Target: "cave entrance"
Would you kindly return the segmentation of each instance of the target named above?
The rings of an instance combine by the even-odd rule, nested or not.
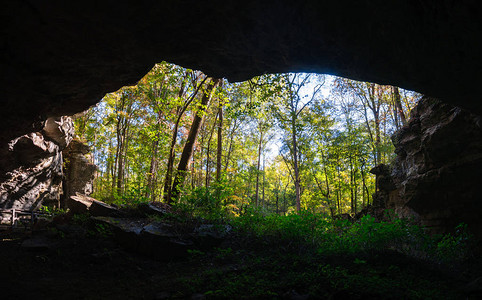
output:
[[[373,202],[372,195],[376,189],[374,176],[368,171],[376,165],[389,162],[395,156],[390,136],[406,122],[420,94],[394,87],[350,80],[345,78],[306,73],[289,73],[258,76],[246,82],[231,83],[226,80],[210,78],[202,73],[164,62],[157,65],[134,86],[125,87],[106,95],[98,105],[74,117],[77,139],[89,145],[92,151],[91,161],[99,167],[94,183],[94,198],[119,205],[131,202],[154,201],[181,202],[187,205],[198,205],[200,194],[207,205],[222,204],[234,212],[247,205],[261,207],[265,210],[281,214],[303,209],[332,214],[355,214]],[[173,196],[173,186],[179,172],[184,172],[179,195]],[[193,129],[195,120],[200,117],[199,129]],[[193,130],[199,131],[193,139]]]

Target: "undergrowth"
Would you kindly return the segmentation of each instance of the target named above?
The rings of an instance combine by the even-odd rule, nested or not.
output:
[[[281,242],[298,245],[309,245],[313,247],[321,254],[353,254],[373,251],[388,250],[394,250],[407,255],[432,261],[438,263],[458,263],[471,257],[471,251],[472,235],[468,232],[466,223],[458,225],[454,234],[436,235],[427,235],[422,226],[414,225],[408,220],[395,217],[388,221],[378,221],[370,215],[363,216],[359,221],[339,220],[332,220],[329,216],[317,214],[306,211],[296,214],[281,216],[275,214],[265,215],[255,210],[250,210],[238,217],[230,219],[230,224],[238,231],[258,237],[270,237]]]

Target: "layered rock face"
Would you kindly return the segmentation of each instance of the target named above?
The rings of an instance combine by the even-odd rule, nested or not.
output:
[[[74,129],[72,121],[70,117],[62,117],[58,118],[50,118],[46,121],[42,130],[19,137],[9,142],[7,149],[2,149],[3,162],[2,167],[9,172],[1,173],[0,180],[0,209],[6,209],[13,208],[25,210],[29,210],[36,209],[43,204],[52,204],[59,207],[60,203],[60,197],[62,193],[62,155],[61,151],[69,144],[73,137]]]
[[[437,233],[450,231],[461,222],[467,223],[472,232],[482,235],[482,117],[465,110],[441,102],[437,100],[425,97],[419,103],[412,112],[410,122],[392,137],[396,149],[397,159],[391,167],[391,175],[383,166],[373,171],[377,173],[380,192],[378,194],[387,207],[394,209],[399,215],[407,217],[415,217],[432,232]]]
[[[71,196],[75,196],[78,193],[86,195],[90,195],[93,191],[93,180],[97,169],[96,165],[91,162],[92,160],[89,147],[77,139],[73,139],[66,149],[63,150],[64,168],[64,191],[62,199],[67,199]],[[65,202],[63,202],[61,206],[65,206]]]

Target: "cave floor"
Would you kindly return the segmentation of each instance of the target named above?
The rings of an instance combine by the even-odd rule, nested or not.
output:
[[[26,247],[24,241],[31,238],[31,232],[2,231],[0,235],[0,292],[3,299],[212,299],[256,299],[260,298],[281,299],[466,299],[463,289],[472,275],[469,270],[443,268],[393,252],[387,251],[360,255],[326,256],[312,253],[306,248],[280,244],[276,242],[236,235],[229,237],[219,246],[206,251],[192,250],[185,258],[173,260],[157,260],[123,250],[108,236],[73,236],[57,233],[44,235],[42,239]]]

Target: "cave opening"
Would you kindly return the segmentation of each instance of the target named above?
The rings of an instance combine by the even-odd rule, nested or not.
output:
[[[153,153],[169,152],[169,133],[176,110],[177,100],[189,101],[190,97],[173,97],[158,110],[128,100],[140,96],[132,86],[110,95],[97,111],[117,111],[104,121],[102,134],[93,133],[88,113],[78,117],[74,126],[68,116],[82,111],[98,102],[104,94],[135,83],[157,62],[163,59],[206,72],[211,77],[204,82],[183,116],[174,149],[181,157],[194,120],[198,120],[197,144],[186,153],[183,172],[188,189],[174,189],[173,197],[186,197],[178,206],[141,204],[139,210],[127,211],[79,194],[71,208],[92,214],[59,214],[53,222],[42,219],[32,236],[19,236],[10,226],[2,237],[0,263],[13,273],[0,275],[8,285],[6,296],[51,298],[56,293],[66,297],[191,298],[279,297],[296,299],[313,297],[334,299],[387,298],[455,298],[481,296],[480,279],[461,287],[480,275],[480,261],[471,252],[482,247],[468,232],[482,238],[482,202],[478,188],[482,172],[481,95],[476,87],[481,80],[481,7],[474,1],[389,1],[382,3],[366,1],[332,2],[309,0],[297,1],[214,1],[209,4],[197,1],[120,3],[112,1],[71,3],[18,1],[6,3],[2,15],[2,93],[4,104],[0,114],[0,209],[7,210],[13,224],[16,220],[13,208],[25,205],[31,219],[52,215],[47,207],[35,214],[29,209],[61,201],[60,195],[73,192],[59,184],[68,176],[80,181],[78,189],[88,195],[94,185],[81,183],[92,179],[95,169],[92,159],[108,156],[97,175],[100,198],[122,207],[125,199],[150,199],[164,194],[161,168]],[[290,80],[307,74],[279,75],[277,88],[265,91],[263,80],[275,80],[277,75],[262,76],[247,83],[231,84],[219,78],[240,81],[264,74],[297,71],[325,73],[416,90],[427,95],[413,108],[405,126],[396,104],[380,120],[381,128],[393,116],[394,127],[401,127],[389,142],[384,130],[377,143],[375,120],[364,120],[371,108],[371,85],[339,80],[339,92],[345,101],[326,109],[324,100],[310,106],[290,89],[298,84]],[[231,138],[218,145],[219,123],[229,132],[234,121],[229,114],[243,114],[221,101],[224,89],[242,89],[247,84],[247,95],[238,97],[250,109],[244,118],[253,120],[244,139],[232,133],[232,159],[215,152],[231,143]],[[279,147],[278,166],[269,164],[277,159],[263,157],[263,140],[253,124],[273,109],[279,136],[285,136]],[[411,216],[418,225],[444,235],[433,238],[384,212],[387,207],[398,216]],[[261,96],[275,97],[284,90],[292,106],[265,109]],[[71,137],[76,126],[81,133],[84,119],[84,135],[94,136],[93,157],[88,155],[88,147]],[[230,214],[240,214],[234,224],[208,222],[229,205]],[[393,103],[397,96],[396,89],[374,85],[372,95],[388,93]],[[371,153],[373,162],[391,162],[369,170],[359,151]],[[364,217],[349,220],[369,204],[383,208]],[[350,88],[366,88],[367,102],[351,96]],[[302,147],[305,140],[326,133],[321,145]],[[118,221],[122,213],[142,215],[143,222]],[[143,127],[129,115],[141,112],[151,123]],[[338,112],[336,118],[307,112],[321,108]],[[249,189],[232,177],[215,177],[234,171],[241,174]],[[280,201],[303,213],[277,217],[287,211]],[[140,109],[126,110],[115,105],[122,100]],[[83,271],[96,282],[91,282],[67,270]],[[188,167],[194,160],[194,170],[203,171],[195,181]],[[252,211],[245,202],[253,203],[266,211]],[[124,126],[113,134],[108,127],[118,123]],[[158,263],[166,258],[182,258],[180,262]],[[351,119],[346,116],[361,108],[362,114]],[[291,151],[300,164],[297,177]],[[205,216],[197,219],[185,212],[190,210]],[[320,212],[336,220],[328,225]],[[310,165],[303,155],[314,152]],[[269,120],[260,125],[261,129],[274,125]],[[182,159],[174,158],[173,169],[179,166]],[[234,164],[250,166],[235,171]],[[314,124],[318,130],[303,131]],[[386,153],[396,152],[392,161]],[[344,125],[329,126],[333,121]]]
[[[231,83],[226,80],[219,87],[207,110],[194,146],[183,195],[180,201],[186,204],[203,189],[209,193],[220,178],[224,186],[222,202],[237,210],[244,205],[261,207],[267,211],[283,214],[297,210],[297,206],[320,213],[345,214],[355,215],[373,203],[372,195],[375,191],[375,176],[368,171],[380,164],[387,164],[396,158],[390,136],[406,124],[411,110],[421,95],[394,87],[354,81],[338,77],[304,73],[291,73],[258,76],[246,82]],[[126,87],[105,96],[97,106],[75,116],[76,140],[88,144],[92,150],[90,161],[99,167],[95,180],[93,197],[108,203],[124,204],[130,201],[165,201],[172,185],[174,175],[194,118],[203,95],[200,89],[206,88],[208,77],[202,73],[166,63],[159,63],[136,86]],[[295,168],[299,170],[298,179],[301,193],[296,200],[294,173]],[[293,159],[294,137],[296,141],[297,161]],[[82,190],[66,192],[67,198]],[[281,206],[280,197],[285,201]]]

